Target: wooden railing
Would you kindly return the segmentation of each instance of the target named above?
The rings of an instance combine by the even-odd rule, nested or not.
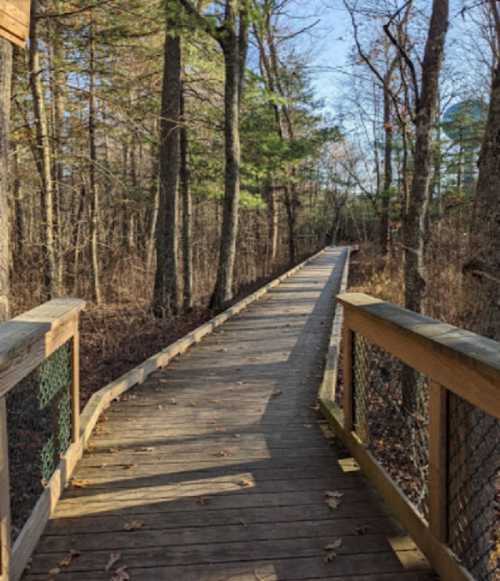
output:
[[[338,303],[343,307],[342,362],[341,382],[323,388],[319,398],[322,411],[364,471],[443,579],[449,581],[478,579],[491,580],[500,577],[499,550],[498,494],[500,490],[499,426],[500,410],[500,343],[437,321],[363,294],[348,293],[338,296]]]
[[[84,306],[84,302],[76,299],[56,299],[0,325],[0,577],[1,581],[15,581],[19,579],[57,500],[68,481],[75,465],[82,453],[80,433],[79,356],[79,315]],[[27,414],[48,408],[52,401],[57,401],[59,412],[64,411],[60,430],[44,451],[44,470],[46,477],[41,486],[41,492],[29,516],[13,543],[12,536],[11,493],[20,485],[16,482],[10,487],[12,467],[8,451],[15,449],[22,441],[9,441],[9,434],[15,439],[21,439],[16,432],[14,423],[27,421],[19,411]],[[23,438],[36,440],[37,434],[23,434]],[[30,410],[27,402],[33,399],[36,404]],[[49,421],[45,429],[50,430],[52,426]],[[13,411],[14,403],[19,407]]]

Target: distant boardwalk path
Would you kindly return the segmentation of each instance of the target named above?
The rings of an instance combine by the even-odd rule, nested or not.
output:
[[[138,388],[132,390],[108,410],[75,474],[75,485],[65,493],[40,542],[25,580],[88,581],[114,580],[149,581],[346,579],[352,581],[420,581],[434,579],[421,555],[386,514],[380,501],[351,461],[340,460],[328,439],[324,437],[314,405],[321,377],[334,303],[346,253],[345,249],[331,248],[229,322]],[[327,491],[340,502],[337,509],[329,508]],[[335,556],[324,548],[335,544]]]

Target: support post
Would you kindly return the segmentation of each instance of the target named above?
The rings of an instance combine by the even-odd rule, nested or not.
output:
[[[353,349],[354,335],[349,326],[349,319],[347,313],[345,313],[343,332],[343,402],[344,424],[344,429],[348,432],[352,432],[354,425],[353,385],[352,376],[353,378]]]
[[[72,371],[71,394],[72,424],[72,443],[78,443],[80,438],[80,349],[79,326],[78,315],[75,322],[75,330],[72,342]]]
[[[435,382],[430,381],[429,417],[429,523],[432,534],[442,543],[446,543],[448,536],[448,496],[447,483],[448,451],[447,441],[448,431],[448,390]]]
[[[11,535],[10,493],[9,474],[8,441],[7,418],[6,400],[4,396],[0,400],[0,581],[9,581],[10,577]]]

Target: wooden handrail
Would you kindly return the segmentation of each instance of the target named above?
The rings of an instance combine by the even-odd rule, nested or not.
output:
[[[493,416],[500,419],[500,343],[476,334],[413,312],[393,304],[359,293],[346,293],[338,296],[338,301],[344,306],[345,312],[346,324],[352,331],[357,332],[430,379],[455,393],[473,405]]]
[[[79,299],[54,299],[19,316],[0,325],[0,397],[5,396],[10,390],[71,337],[75,332],[75,323],[77,324],[80,312],[85,308],[85,302]]]
[[[343,293],[337,297],[343,312],[342,352],[343,356],[343,395],[341,407],[331,398],[320,392],[319,403],[323,414],[355,458],[362,469],[422,550],[441,577],[449,581],[473,581],[472,576],[453,554],[449,545],[448,517],[449,501],[449,408],[450,394],[455,394],[492,417],[500,418],[500,343],[361,293]],[[355,348],[357,335],[425,376],[428,381],[428,511],[429,519],[427,522],[368,446],[355,421],[357,389],[355,372],[358,354]],[[340,333],[336,330],[336,353],[340,342]]]
[[[18,581],[26,563],[50,514],[52,503],[56,500],[69,479],[77,458],[81,456],[80,425],[79,364],[79,314],[85,306],[85,301],[77,299],[57,299],[48,302],[0,325],[0,581]],[[7,413],[6,396],[13,388],[62,346],[71,340],[72,371],[70,391],[72,415],[71,445],[61,459],[61,465],[55,472],[13,547],[11,541],[11,528]],[[12,559],[13,554],[17,555],[17,559]]]

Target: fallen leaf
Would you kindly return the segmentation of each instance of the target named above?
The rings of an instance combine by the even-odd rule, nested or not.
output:
[[[143,528],[144,524],[143,522],[135,520],[128,522],[124,525],[124,530],[129,531],[134,531]]]
[[[51,576],[55,576],[61,573],[61,569],[57,567],[55,568],[51,568],[53,569],[49,570],[49,575]]]
[[[140,452],[152,452],[156,449],[153,447],[144,447],[137,450]]]
[[[344,495],[344,493],[337,491],[327,491],[326,490],[325,495],[328,498],[332,498],[339,499],[343,497]]]
[[[71,482],[73,488],[79,488],[79,489],[88,487],[90,485],[90,481],[89,480],[79,479],[73,479]]]
[[[328,563],[333,561],[337,556],[337,555],[335,551],[328,551],[323,559],[325,563]]]
[[[217,452],[213,455],[220,457],[226,457],[230,455],[230,453],[226,450],[221,450]]]
[[[177,405],[177,401],[173,398],[172,397],[169,401],[170,404],[173,405]]]
[[[72,548],[66,557],[65,557],[58,563],[59,567],[69,567],[74,559],[78,557],[81,553],[80,552],[73,549]]]
[[[200,497],[196,499],[196,503],[200,505],[205,505],[209,503],[210,501],[210,499],[206,497]]]
[[[341,538],[337,538],[331,543],[330,543],[323,548],[327,551],[334,551],[338,549],[342,546],[342,542],[343,542]]]
[[[112,577],[111,576],[111,581],[129,581],[130,577],[127,571],[126,572],[127,567],[123,566],[115,570],[115,571]]]
[[[105,571],[108,572],[112,569],[115,564],[121,559],[121,553],[110,553],[109,559],[107,564],[105,567]]]
[[[331,510],[336,510],[340,505],[340,500],[335,498],[327,498],[326,502],[328,506]]]
[[[253,485],[253,484],[252,480],[248,478],[244,478],[239,481],[238,484],[243,487],[249,487]]]

